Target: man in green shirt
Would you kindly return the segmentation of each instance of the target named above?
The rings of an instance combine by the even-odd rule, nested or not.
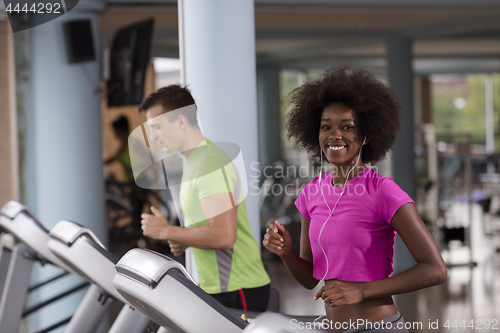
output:
[[[152,238],[168,240],[173,254],[180,256],[189,245],[193,250],[201,288],[228,307],[261,312],[266,310],[270,292],[270,279],[263,266],[257,244],[251,233],[239,174],[230,157],[216,145],[206,139],[198,126],[194,100],[187,89],[176,85],[172,85],[160,89],[147,97],[138,109],[147,115],[150,140],[154,140],[165,153],[180,152],[186,159],[186,165],[181,181],[179,199],[185,220],[185,227],[171,226],[158,210],[152,207],[152,214],[143,214],[141,223],[144,235]]]

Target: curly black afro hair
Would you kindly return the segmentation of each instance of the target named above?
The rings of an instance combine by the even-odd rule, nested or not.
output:
[[[319,135],[321,116],[325,107],[336,102],[344,103],[356,113],[359,125],[363,134],[367,139],[367,144],[363,147],[362,156],[363,162],[373,164],[382,159],[394,144],[400,128],[400,120],[402,116],[402,109],[394,91],[367,71],[362,69],[353,69],[349,66],[332,67],[323,73],[318,80],[303,85],[292,92],[292,101],[293,107],[289,115],[289,119],[287,123],[288,133],[287,138],[295,137],[298,146],[311,153],[316,157],[320,157]]]

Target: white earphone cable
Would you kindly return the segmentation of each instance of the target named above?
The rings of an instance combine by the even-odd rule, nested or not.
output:
[[[326,262],[327,267],[324,275],[321,280],[324,280],[328,273],[329,269],[329,261],[326,253],[324,249],[321,244],[320,239],[325,226],[328,221],[332,215],[340,199],[345,192],[350,173],[352,172],[359,162],[360,157],[363,145],[367,139],[365,138],[361,146],[358,154],[358,158],[355,164],[348,173],[341,193],[336,202],[332,210],[330,210],[330,207],[327,202],[321,185],[321,173],[323,160],[322,159],[323,152],[320,146],[321,162],[319,180],[319,184],[321,193],[324,201],[328,209],[329,213],[328,217],[323,224],[320,230],[318,237],[318,243],[324,255]]]
[[[324,194],[321,184],[322,171],[323,161],[323,152],[320,145],[320,155],[321,161],[320,165],[319,178],[318,180],[321,193],[324,201],[328,209],[329,213],[328,217],[323,224],[320,230],[318,237],[318,243],[324,255],[326,262],[327,267],[324,275],[321,280],[325,279],[328,273],[329,269],[329,263],[327,255],[324,249],[321,244],[320,239],[325,226],[327,221],[329,220],[333,213],[340,199],[344,194],[349,177],[350,174],[358,164],[360,158],[362,147],[366,140],[365,138],[358,154],[358,158],[355,164],[348,173],[344,184],[343,189],[332,210],[330,208]],[[324,314],[324,307],[322,313],[313,321],[315,325],[320,318],[324,317],[323,312]]]

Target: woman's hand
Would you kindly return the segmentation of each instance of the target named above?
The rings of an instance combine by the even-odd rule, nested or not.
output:
[[[143,235],[154,239],[164,239],[162,240],[168,239],[168,229],[170,226],[168,222],[164,216],[159,212],[159,210],[152,206],[151,209],[153,215],[149,214],[145,214],[145,213],[141,215],[142,220],[141,221],[141,228],[143,231]]]
[[[168,242],[171,251],[174,256],[181,256],[185,251],[185,249],[189,246],[172,241],[169,240]]]
[[[263,242],[264,247],[273,253],[281,257],[285,256],[289,254],[293,251],[291,238],[290,234],[283,225],[281,225],[277,220],[269,222],[269,227],[266,231]]]
[[[363,299],[363,288],[366,283],[354,282],[350,282],[335,280],[327,282],[315,295],[314,300],[322,298],[330,307],[336,307],[349,304],[353,304],[360,303]]]

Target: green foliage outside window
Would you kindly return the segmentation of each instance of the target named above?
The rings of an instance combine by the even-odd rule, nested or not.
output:
[[[438,132],[448,131],[470,133],[472,136],[472,144],[481,145],[485,145],[485,75],[483,74],[468,74],[466,75],[434,75],[432,78],[432,93],[434,113],[434,121]],[[500,147],[500,120],[499,116],[500,110],[500,75],[495,74],[493,79],[494,103],[495,145],[497,151]]]

